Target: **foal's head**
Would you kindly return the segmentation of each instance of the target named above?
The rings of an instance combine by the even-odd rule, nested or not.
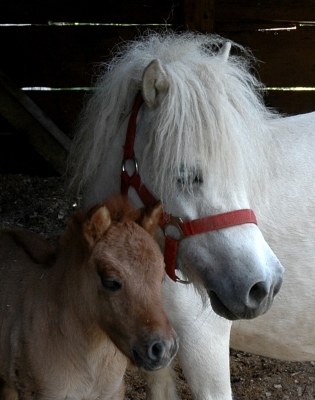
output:
[[[161,285],[165,275],[163,256],[153,238],[162,210],[161,203],[154,207],[137,210],[123,196],[116,196],[107,203],[96,206],[87,212],[75,217],[70,224],[81,225],[84,249],[84,267],[90,280],[88,298],[90,302],[90,308],[96,318],[98,326],[107,333],[116,346],[138,366],[150,370],[161,368],[167,365],[174,356],[178,348],[177,337],[167,318],[162,305]]]

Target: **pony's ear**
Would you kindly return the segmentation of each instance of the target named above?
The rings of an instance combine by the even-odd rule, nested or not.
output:
[[[226,42],[221,48],[219,51],[219,55],[225,63],[227,61],[230,54],[231,46],[231,42]]]
[[[142,94],[145,101],[149,108],[153,108],[157,106],[161,101],[167,92],[169,87],[169,83],[167,75],[158,59],[154,59],[145,69],[143,76],[142,85]]]
[[[139,223],[151,236],[154,236],[156,232],[159,221],[163,211],[162,205],[160,201],[152,208],[152,206],[150,207],[145,208],[141,219]]]
[[[105,205],[102,205],[96,209],[93,213],[91,217],[85,222],[83,227],[85,239],[86,239],[90,246],[92,246],[105,234],[109,227],[111,223],[111,218],[110,213],[108,209]]]

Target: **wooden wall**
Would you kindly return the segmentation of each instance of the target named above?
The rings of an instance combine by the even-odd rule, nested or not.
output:
[[[4,1],[0,6],[0,41],[1,45],[0,70],[18,87],[84,88],[93,85],[94,65],[107,59],[113,46],[123,39],[131,39],[146,29],[160,29],[166,25],[171,29],[181,30],[192,29],[204,32],[215,32],[250,48],[260,61],[257,70],[263,82],[269,87],[283,88],[296,87],[315,88],[315,4],[313,0],[259,0],[162,0],[107,0],[101,3],[97,0],[84,1],[58,0],[17,0],[13,2]],[[52,91],[33,90],[24,92],[70,139],[73,133],[75,122],[82,105],[85,90],[56,90]],[[277,108],[282,112],[293,114],[315,110],[315,91],[309,90],[297,91],[271,90],[266,97],[266,103]],[[8,146],[22,142],[24,151],[30,135],[19,124],[14,124],[19,115],[12,115],[10,110],[0,111],[0,159],[8,155]],[[6,171],[0,161],[0,172]],[[76,22],[88,25],[67,25]],[[283,28],[283,30],[269,30],[272,28]]]

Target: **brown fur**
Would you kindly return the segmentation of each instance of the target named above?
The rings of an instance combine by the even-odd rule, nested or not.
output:
[[[129,359],[138,366],[150,370],[167,366],[177,351],[177,338],[163,310],[161,294],[161,283],[165,275],[163,259],[158,247],[151,236],[156,229],[162,206],[158,205],[152,210],[135,210],[126,199],[118,195],[106,204],[99,205],[86,212],[80,212],[69,219],[67,229],[55,250],[41,237],[31,232],[19,230],[0,230],[0,396],[2,400],[62,400],[66,399],[77,400],[120,400],[124,398],[123,376]]]

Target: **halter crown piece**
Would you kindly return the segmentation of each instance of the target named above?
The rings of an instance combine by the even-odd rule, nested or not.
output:
[[[164,212],[160,219],[159,224],[163,231],[165,236],[165,247],[164,256],[166,271],[169,276],[173,281],[185,283],[177,277],[175,271],[176,267],[177,251],[181,240],[190,236],[221,229],[242,224],[251,223],[257,224],[257,220],[253,211],[249,209],[242,209],[197,219],[183,222],[180,218]],[[157,201],[143,183],[138,172],[138,166],[134,151],[134,145],[136,130],[136,121],[139,110],[144,101],[140,94],[136,99],[134,106],[130,115],[129,120],[124,148],[124,156],[122,164],[121,179],[121,193],[128,196],[128,191],[130,186],[134,187],[140,198],[145,205],[154,205]],[[175,226],[180,234],[180,239],[175,239],[168,235],[166,231],[169,226]],[[133,160],[135,169],[132,175],[128,175],[125,166],[127,160]]]

